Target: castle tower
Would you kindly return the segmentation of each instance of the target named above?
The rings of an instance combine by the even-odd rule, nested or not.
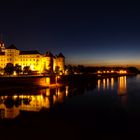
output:
[[[51,72],[53,71],[53,54],[50,52],[46,52],[45,59],[45,69]]]
[[[65,58],[63,54],[61,53],[60,52],[56,59],[56,65],[59,69],[59,72],[60,70],[63,74],[64,73],[65,67]]]
[[[8,63],[12,63],[13,65],[18,64],[18,61],[20,50],[17,49],[15,45],[11,44],[13,45],[11,45],[5,49],[5,57],[6,55],[5,59],[6,57],[6,62]]]

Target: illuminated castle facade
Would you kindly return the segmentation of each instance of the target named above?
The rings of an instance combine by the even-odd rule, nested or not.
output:
[[[4,68],[7,64],[7,63],[11,63],[15,66],[17,64],[21,66],[22,68],[22,70],[25,66],[29,66],[32,71],[37,71],[41,73],[46,71],[55,72],[56,70],[56,69],[63,73],[64,73],[65,59],[65,58],[61,52],[59,55],[54,55],[50,52],[45,52],[47,53],[43,55],[41,54],[37,51],[22,51],[18,49],[13,45],[9,46],[10,47],[5,47],[5,45],[1,40],[0,43],[0,68]]]

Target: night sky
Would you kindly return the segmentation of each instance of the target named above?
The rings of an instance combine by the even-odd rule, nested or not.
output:
[[[43,53],[50,51],[54,54],[61,52],[65,55],[67,64],[101,65],[124,64],[126,65],[128,64],[139,65],[140,63],[140,4],[115,4],[111,3],[109,4],[101,3],[97,4],[83,2],[77,3],[78,2],[60,3],[43,1],[19,0],[14,0],[12,1],[5,1],[0,3],[0,31],[3,35],[3,39],[6,45],[14,44],[21,50],[37,50]]]

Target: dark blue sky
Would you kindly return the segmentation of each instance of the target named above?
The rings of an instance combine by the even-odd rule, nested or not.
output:
[[[38,50],[43,53],[50,51],[55,54],[61,52],[66,56],[66,60],[67,64],[84,64],[88,65],[101,64],[140,64],[140,4],[114,4],[112,3],[108,4],[102,3],[98,4],[88,3],[88,4],[76,1],[74,2],[56,3],[54,2],[50,3],[46,1],[18,0],[14,0],[12,1],[7,1],[1,2],[0,7],[0,31],[3,35],[3,38],[7,46],[13,43],[21,50]]]

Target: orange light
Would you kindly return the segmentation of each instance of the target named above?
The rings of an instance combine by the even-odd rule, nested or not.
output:
[[[125,70],[120,70],[119,73],[122,74],[126,74],[128,72]]]
[[[101,71],[97,71],[97,73],[101,73]]]

